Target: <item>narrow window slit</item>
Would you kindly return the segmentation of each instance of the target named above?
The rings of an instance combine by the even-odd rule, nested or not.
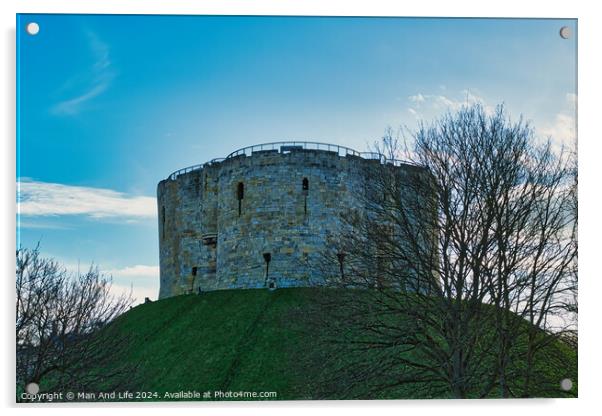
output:
[[[302,190],[304,197],[304,214],[306,217],[307,213],[307,200],[309,188],[309,183],[308,178],[304,177],[302,181]]]
[[[238,214],[239,218],[241,216],[242,208],[242,200],[244,197],[244,184],[241,182],[239,182],[237,186],[237,190],[238,208]]]

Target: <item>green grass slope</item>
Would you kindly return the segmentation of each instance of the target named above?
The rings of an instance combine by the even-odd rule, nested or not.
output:
[[[299,329],[289,318],[289,311],[302,306],[311,300],[312,289],[281,289],[276,291],[258,290],[236,290],[209,292],[202,295],[184,295],[137,306],[119,318],[116,323],[120,332],[131,334],[131,342],[126,355],[120,359],[139,364],[143,372],[139,387],[140,391],[172,392],[194,390],[201,392],[208,391],[276,391],[279,399],[299,398],[299,379],[290,370],[291,351],[304,348],[312,341],[300,336]]]
[[[297,362],[315,350],[316,340],[309,335],[303,319],[295,319],[307,310],[319,289],[297,288],[272,290],[234,290],[210,292],[200,295],[184,295],[137,306],[117,319],[113,329],[130,336],[129,346],[125,354],[116,357],[117,362],[137,363],[141,371],[135,382],[137,391],[157,392],[158,396],[150,399],[165,400],[164,392],[193,391],[203,392],[226,391],[277,392],[277,399],[309,399],[315,396],[317,388],[315,375],[299,369]],[[405,386],[392,396],[383,398],[418,398]],[[318,371],[323,371],[319,362],[314,365]],[[574,357],[576,370],[576,353],[569,353]]]

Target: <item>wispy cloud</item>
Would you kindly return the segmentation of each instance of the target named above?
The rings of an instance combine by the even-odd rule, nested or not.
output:
[[[127,285],[118,284],[112,283],[110,290],[111,295],[118,297],[122,295],[131,295],[133,302],[133,306],[144,302],[145,298],[147,297],[152,300],[156,300],[158,296],[159,289],[157,285],[157,287],[145,287],[139,286],[135,284]]]
[[[88,43],[94,58],[94,62],[81,82],[77,82],[75,90],[71,96],[55,104],[52,108],[52,113],[60,115],[73,115],[79,113],[82,109],[84,104],[94,98],[106,91],[115,77],[115,73],[112,68],[110,57],[110,47],[100,39],[94,32],[87,32]],[[73,83],[72,79],[69,83]]]
[[[484,98],[477,93],[468,90],[464,90],[457,94],[450,94],[446,95],[418,93],[407,97],[407,111],[417,120],[428,120],[438,117],[443,113],[448,111],[455,112],[463,106],[468,106],[481,103],[486,113],[490,114],[494,111],[494,107],[486,102]],[[546,117],[539,116],[536,120],[530,120],[531,124],[535,126],[538,137],[542,139],[550,139],[554,147],[558,150],[562,147],[572,147],[576,139],[576,115],[577,95],[573,93],[566,93],[563,100],[558,103],[559,112],[550,114]]]
[[[410,101],[419,105],[422,103],[424,103],[426,100],[425,96],[420,93],[418,93],[418,94],[410,96],[408,98]]]
[[[469,106],[475,104],[481,104],[486,112],[491,113],[494,108],[487,104],[483,98],[470,90],[463,90],[457,96],[453,96],[438,94],[428,94],[418,93],[408,97],[409,104],[407,111],[417,119],[427,119],[435,115],[438,115],[443,112],[450,111],[454,112],[465,106]]]
[[[127,266],[122,268],[106,270],[105,273],[110,274],[116,277],[133,278],[159,278],[159,266],[139,265],[135,265],[133,266]]]
[[[576,110],[577,102],[577,94],[573,93],[567,93],[566,96],[566,100],[571,110]]]
[[[36,220],[24,221],[22,218],[17,225],[18,228],[36,229],[53,230],[69,230],[73,228],[64,224],[60,224],[50,221],[42,221]]]
[[[555,115],[553,123],[540,129],[542,135],[550,138],[556,144],[568,144],[574,141],[576,136],[575,119],[572,115],[561,113]]]
[[[145,297],[152,299],[156,299],[159,291],[159,266],[137,265],[115,269],[101,270],[101,272],[112,276],[113,280],[111,291],[114,295],[128,294],[131,292],[135,304],[143,302]]]
[[[97,219],[108,218],[117,218],[129,220],[156,218],[156,199],[148,196],[134,196],[108,189],[68,185],[56,183],[41,182],[22,178],[17,184],[17,204],[18,212],[24,216],[42,216],[81,215]]]
[[[135,304],[143,302],[146,296],[153,300],[157,299],[159,291],[159,266],[141,265],[127,266],[119,268],[105,269],[101,266],[97,264],[79,263],[72,260],[67,260],[48,254],[44,254],[45,257],[57,260],[72,277],[89,271],[91,266],[99,268],[99,272],[105,276],[110,276],[112,281],[110,291],[113,296],[131,295]]]
[[[538,131],[545,139],[549,138],[554,145],[558,148],[565,147],[573,147],[577,137],[576,125],[577,95],[573,93],[567,93],[565,96],[565,101],[563,105],[563,110],[557,113],[551,121],[541,127]]]

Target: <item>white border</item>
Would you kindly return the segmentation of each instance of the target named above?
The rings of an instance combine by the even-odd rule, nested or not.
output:
[[[599,79],[602,69],[600,62],[601,16],[595,9],[595,2],[558,1],[530,2],[523,0],[507,0],[495,2],[463,0],[446,1],[418,0],[403,2],[338,0],[334,1],[320,0],[293,1],[279,0],[213,0],[209,1],[159,0],[102,0],[79,2],[67,0],[4,0],[0,3],[3,34],[1,62],[3,98],[0,102],[4,135],[0,173],[2,180],[2,213],[0,227],[3,233],[0,252],[3,276],[2,350],[3,362],[0,389],[3,407],[10,407],[10,414],[20,411],[14,405],[14,319],[12,273],[14,268],[15,226],[15,13],[186,14],[320,15],[373,16],[512,17],[558,17],[579,19],[579,100],[580,242],[580,283],[579,400],[446,401],[322,402],[236,403],[110,404],[110,413],[129,414],[134,411],[162,415],[172,407],[176,413],[233,413],[236,409],[250,415],[281,414],[327,414],[334,411],[357,415],[375,411],[384,414],[475,414],[502,415],[529,412],[563,415],[589,413],[596,407],[601,373],[600,362],[601,328],[599,320],[600,266],[596,261],[600,256],[601,167],[600,102],[602,98]],[[55,405],[24,409],[30,413],[34,409],[47,415],[80,414],[106,414],[108,408],[90,404],[73,406]]]
[[[20,0],[18,8],[21,13],[97,13],[152,14],[220,14],[231,15],[235,14],[274,15],[334,15],[357,16],[407,16],[478,17],[488,16],[507,17],[577,17],[577,13],[584,8],[572,2],[552,0],[546,2],[545,7],[518,0],[507,0],[503,2],[484,2],[469,0],[444,1],[436,0],[427,0],[406,2],[379,0],[366,1],[340,0],[306,0],[302,1],[280,0],[210,0],[198,1],[174,0],[167,2],[163,0],[147,0],[143,3],[135,0],[107,0],[92,2],[74,2],[66,0],[55,0],[50,3],[46,0]]]

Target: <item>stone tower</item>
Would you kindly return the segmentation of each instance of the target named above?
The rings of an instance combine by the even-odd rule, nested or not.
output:
[[[234,152],[226,157],[177,171],[158,184],[157,196],[159,217],[160,265],[160,298],[202,291],[242,288],[285,287],[313,286],[323,283],[323,279],[305,265],[324,248],[328,235],[335,235],[340,227],[340,215],[348,208],[362,209],[357,196],[361,189],[367,168],[392,164],[380,154],[358,152],[342,146],[309,142],[279,142],[247,147]],[[416,169],[402,163],[395,165],[397,169]]]

